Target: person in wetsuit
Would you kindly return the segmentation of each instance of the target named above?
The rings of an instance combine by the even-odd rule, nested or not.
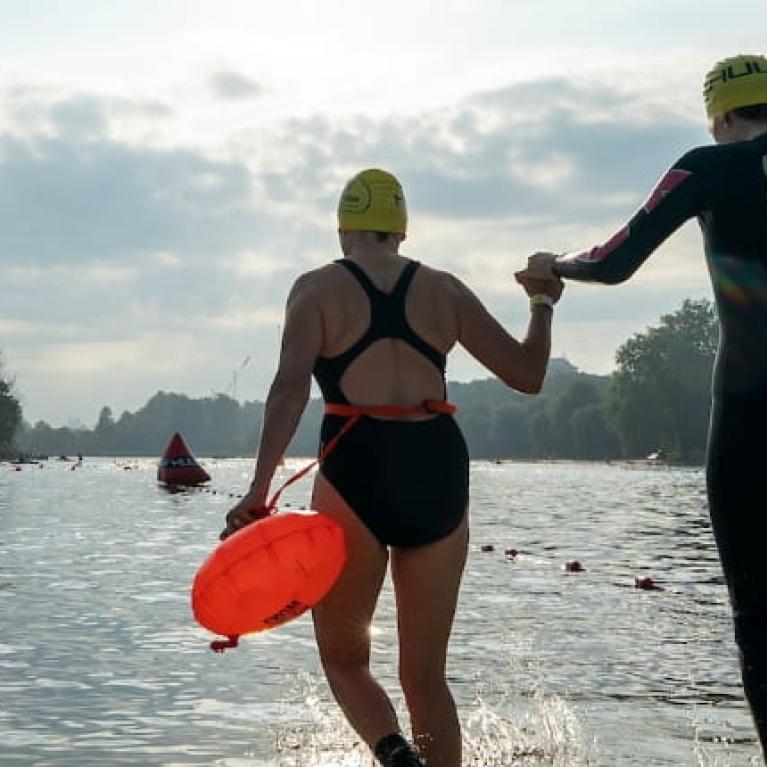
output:
[[[745,692],[753,714],[763,752],[767,754],[767,571],[764,554],[767,519],[762,482],[767,436],[767,57],[746,54],[718,62],[705,79],[704,94],[710,130],[717,145],[693,149],[674,163],[630,222],[606,243],[580,253],[556,257],[548,252],[533,255],[521,277],[556,275],[568,279],[616,284],[628,279],[660,244],[688,219],[696,216],[700,224],[720,322],[720,342],[713,382],[713,405],[707,454],[707,488],[711,520],[731,600]]]
[[[300,276],[289,294],[279,367],[267,399],[254,479],[248,496],[228,513],[223,538],[262,515],[277,462],[286,450],[308,398],[312,373],[320,386],[327,408],[321,429],[322,445],[327,446],[347,421],[337,410],[386,406],[413,410],[395,418],[366,413],[341,437],[332,453],[324,457],[315,480],[312,508],[331,516],[345,527],[349,560],[336,586],[313,613],[316,639],[328,682],[347,719],[385,766],[416,767],[426,761],[430,767],[460,767],[461,733],[455,705],[445,678],[447,648],[467,551],[468,455],[463,436],[446,407],[445,361],[457,342],[508,385],[530,394],[540,390],[549,358],[552,310],[563,289],[559,278],[532,279],[524,284],[532,306],[526,337],[521,343],[507,333],[469,289],[454,276],[409,259],[398,253],[408,225],[401,184],[387,172],[371,168],[354,176],[342,192],[338,212],[339,236],[343,258]],[[389,562],[396,596],[400,678],[418,753],[402,735],[393,706],[370,670],[370,625]]]

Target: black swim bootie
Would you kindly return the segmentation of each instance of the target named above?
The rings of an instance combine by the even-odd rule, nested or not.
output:
[[[398,733],[393,733],[379,740],[374,750],[376,757],[384,767],[425,767],[422,761],[418,758],[410,744]]]

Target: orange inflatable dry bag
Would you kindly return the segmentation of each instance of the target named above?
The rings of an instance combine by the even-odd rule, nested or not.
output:
[[[340,574],[346,562],[345,534],[341,525],[325,515],[312,511],[285,510],[276,512],[243,528],[219,544],[197,572],[192,589],[192,608],[195,619],[209,631],[229,637],[230,641],[212,643],[214,651],[235,645],[239,636],[276,627],[303,613],[318,603],[328,592]]]

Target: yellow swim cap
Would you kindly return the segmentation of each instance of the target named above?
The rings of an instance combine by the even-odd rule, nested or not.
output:
[[[400,233],[406,233],[407,223],[407,210],[402,188],[398,180],[388,172],[378,169],[368,169],[359,173],[349,180],[343,190],[338,205],[338,228],[343,231],[357,231],[361,230]]]
[[[718,62],[706,76],[704,86],[704,99],[708,116],[712,118],[736,108],[758,104],[767,104],[767,58],[760,55],[740,55]]]

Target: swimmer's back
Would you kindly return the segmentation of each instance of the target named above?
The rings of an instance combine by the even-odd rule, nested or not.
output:
[[[385,338],[373,342],[352,361],[342,378],[341,386],[349,401],[359,404],[415,404],[426,399],[442,399],[444,395],[444,378],[434,362],[404,340]],[[313,296],[319,307],[323,326],[321,356],[332,359],[346,352],[368,331],[371,321],[370,301],[363,287],[349,270],[334,262],[308,274]],[[459,310],[455,277],[422,264],[416,271],[405,295],[404,308],[406,322],[416,335],[443,356],[453,348],[459,336]],[[410,260],[399,256],[394,258],[355,261],[376,288],[384,294],[390,294]]]

